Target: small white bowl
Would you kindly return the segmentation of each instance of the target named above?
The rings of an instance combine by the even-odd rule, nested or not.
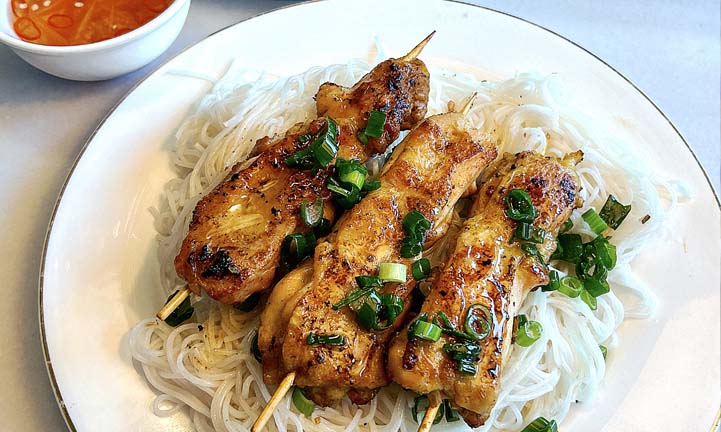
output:
[[[94,81],[110,79],[138,69],[152,61],[165,51],[177,37],[186,19],[191,0],[176,0],[163,12],[155,18],[139,28],[114,38],[94,43],[74,46],[51,46],[35,44],[20,40],[13,28],[13,17],[10,0],[0,0],[0,41],[8,46],[18,55],[30,64],[50,74],[63,78],[81,81]]]

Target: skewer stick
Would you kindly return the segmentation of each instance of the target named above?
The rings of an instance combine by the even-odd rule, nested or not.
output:
[[[177,291],[173,297],[157,312],[156,317],[161,320],[167,319],[170,314],[189,296],[189,290],[187,286],[185,286]]]
[[[433,30],[427,37],[414,47],[414,48],[399,60],[403,61],[410,61],[415,60],[437,31]]]
[[[420,425],[418,432],[429,432],[432,426],[436,416],[438,410],[440,406],[442,401],[439,393],[436,389],[428,395],[429,401],[429,406],[425,413],[424,417]]]
[[[475,100],[478,94],[477,92],[474,92],[470,97],[466,103],[461,109],[459,112],[460,114],[464,115],[464,116],[468,114],[468,113],[472,107]]]
[[[251,428],[251,432],[258,432],[264,427],[272,415],[274,410],[280,401],[290,389],[293,386],[296,373],[291,371],[282,381],[261,413]]]

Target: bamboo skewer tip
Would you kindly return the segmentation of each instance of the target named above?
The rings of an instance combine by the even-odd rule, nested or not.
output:
[[[429,401],[429,406],[425,413],[422,421],[419,427],[418,432],[429,432],[432,426],[438,410],[441,404],[442,400],[438,391],[437,390],[432,392],[428,395]]]
[[[189,290],[187,286],[185,286],[177,291],[173,297],[157,312],[156,317],[161,320],[166,320],[171,313],[189,296]]]
[[[293,386],[296,373],[290,371],[282,381],[261,413],[254,423],[251,429],[251,432],[260,432],[266,424],[272,415],[279,402],[292,387]]]
[[[436,32],[435,29],[424,39],[419,43],[409,52],[400,59],[403,61],[411,61],[416,59],[420,54],[424,48],[432,38]]]

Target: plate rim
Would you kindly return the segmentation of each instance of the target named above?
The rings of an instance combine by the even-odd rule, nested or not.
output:
[[[79,162],[92,141],[110,117],[126,100],[135,91],[161,68],[200,43],[230,28],[265,15],[292,8],[299,7],[314,3],[332,1],[334,0],[306,0],[301,2],[276,8],[256,14],[212,32],[203,38],[184,48],[152,69],[129,89],[107,112],[88,136],[66,175],[53,207],[44,238],[38,280],[38,311],[41,342],[46,369],[55,398],[66,425],[71,432],[78,432],[64,402],[63,396],[56,379],[46,337],[43,298],[44,280],[48,248],[49,242],[56,216],[69,182],[72,177]],[[706,170],[698,158],[696,153],[676,126],[652,99],[631,80],[603,59],[578,43],[559,33],[527,19],[488,7],[469,3],[461,0],[442,0],[440,1],[474,7],[515,19],[547,32],[567,42],[591,56],[625,81],[649,103],[662,117],[668,123],[690,153],[704,176],[719,209],[721,211],[721,200]],[[714,432],[721,416],[721,406],[712,423],[711,432]]]

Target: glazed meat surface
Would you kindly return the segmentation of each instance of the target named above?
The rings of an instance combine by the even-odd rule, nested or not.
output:
[[[582,156],[580,152],[568,155],[562,160],[528,151],[513,155],[507,154],[484,172],[483,184],[470,211],[470,217],[465,223],[443,268],[436,278],[432,288],[421,309],[431,319],[442,311],[457,328],[463,329],[465,316],[472,305],[481,304],[491,311],[491,334],[479,342],[481,354],[475,375],[459,372],[457,363],[444,353],[443,345],[457,341],[454,337],[443,334],[437,342],[414,339],[409,342],[407,330],[399,332],[389,347],[387,368],[391,378],[405,388],[423,394],[440,391],[443,398],[449,398],[470,425],[475,427],[484,423],[497,399],[503,362],[509,355],[512,345],[513,320],[524,297],[533,288],[548,283],[547,269],[536,258],[528,255],[512,239],[518,223],[506,217],[506,196],[511,189],[523,189],[528,192],[539,215],[533,224],[546,230],[545,242],[538,249],[546,261],[555,248],[555,238],[561,225],[579,204],[580,184],[573,168]]]
[[[282,240],[289,234],[306,230],[298,216],[302,201],[313,202],[318,198],[329,199],[329,193],[324,186],[330,169],[322,169],[314,173],[286,166],[286,158],[309,145],[304,135],[317,133],[325,123],[325,115],[330,116],[338,125],[338,157],[363,161],[376,152],[381,152],[398,137],[401,130],[409,129],[425,116],[429,85],[429,73],[421,60],[390,59],[378,65],[354,86],[348,89],[328,83],[322,85],[317,93],[319,119],[304,125],[295,125],[282,139],[261,139],[256,149],[257,159],[247,167],[242,163],[235,166],[228,177],[196,205],[187,235],[175,260],[176,271],[197,295],[203,289],[215,300],[227,304],[241,303],[251,295],[270,286],[275,277]],[[369,139],[367,145],[360,144],[356,132],[365,128],[370,110],[384,111],[387,116],[382,137]],[[327,203],[325,218],[333,219],[333,208]]]
[[[387,342],[403,320],[402,315],[387,330],[367,331],[357,323],[355,315],[348,307],[333,311],[332,305],[340,301],[357,288],[355,277],[361,275],[376,275],[381,262],[403,263],[408,267],[407,283],[387,283],[380,291],[384,293],[393,293],[405,299],[404,315],[410,303],[408,296],[415,284],[409,270],[414,259],[400,257],[400,243],[405,236],[401,221],[412,210],[420,211],[432,224],[424,246],[429,247],[446,229],[454,205],[466,188],[496,156],[496,147],[487,136],[469,127],[462,114],[450,113],[429,118],[414,129],[397,148],[380,177],[381,188],[367,195],[360,203],[343,215],[330,235],[316,246],[313,264],[313,281],[296,302],[293,309],[284,308],[285,314],[263,313],[259,340],[274,341],[273,349],[263,353],[263,369],[279,364],[277,360],[266,363],[267,356],[282,356],[283,374],[277,375],[268,383],[277,383],[278,378],[291,371],[296,371],[296,385],[305,388],[306,395],[320,405],[331,405],[347,393],[353,402],[360,404],[368,402],[379,388],[389,383],[385,370],[385,350]],[[341,335],[347,342],[344,346],[308,345],[306,339],[311,332],[317,335]],[[268,309],[275,302],[288,298],[276,287],[269,300]],[[274,335],[264,333],[272,331],[274,319],[281,322]],[[292,271],[288,276],[297,278]]]

